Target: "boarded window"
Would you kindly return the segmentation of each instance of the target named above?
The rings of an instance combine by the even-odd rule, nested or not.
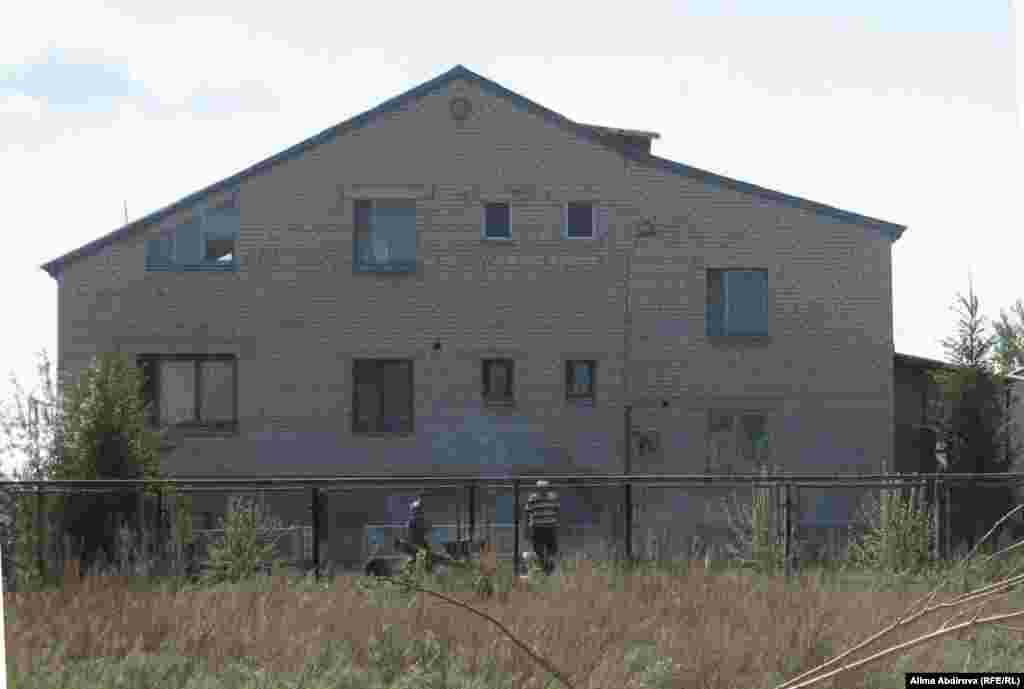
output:
[[[768,305],[767,270],[729,270],[709,269],[707,273],[706,320],[706,332],[708,336],[768,335]]]
[[[707,471],[736,471],[740,473],[752,473],[757,471],[759,467],[770,462],[770,450],[767,417],[766,413],[725,410],[709,410],[708,415],[708,426]]]

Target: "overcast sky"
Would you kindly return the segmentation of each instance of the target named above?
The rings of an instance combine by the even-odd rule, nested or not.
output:
[[[124,224],[124,201],[134,220],[460,64],[575,120],[659,132],[655,154],[774,189],[910,227],[893,248],[896,350],[942,359],[940,341],[955,325],[951,304],[972,273],[983,311],[992,318],[1024,295],[1020,208],[1023,201],[1019,53],[1014,53],[1021,13],[1006,0],[943,1],[923,0],[632,2],[618,11],[596,11],[594,2],[480,3],[450,10],[422,3],[225,3],[212,15],[209,2],[105,3],[78,0],[67,4],[17,3],[5,11],[0,36],[0,212],[6,259],[0,282],[7,335],[0,339],[0,399],[9,399],[8,370],[30,380],[34,351],[56,352],[56,283],[38,266]]]

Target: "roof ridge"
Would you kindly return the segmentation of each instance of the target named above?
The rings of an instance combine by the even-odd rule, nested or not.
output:
[[[362,113],[330,127],[282,151],[131,222],[41,266],[55,279],[62,266],[71,261],[90,254],[123,238],[135,230],[158,221],[208,195],[230,187],[255,174],[259,173],[331,139],[363,126],[376,117],[395,110],[410,101],[420,98],[457,79],[470,80],[494,94],[510,100],[516,105],[567,128],[574,133],[639,164],[650,164],[671,172],[767,198],[880,230],[892,240],[898,239],[906,227],[768,189],[679,163],[647,153],[620,149],[609,144],[592,128],[601,126],[580,124],[501,85],[474,72],[461,64],[457,64],[446,72],[401,93]]]

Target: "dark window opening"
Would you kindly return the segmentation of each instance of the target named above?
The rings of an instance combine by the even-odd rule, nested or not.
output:
[[[571,360],[566,362],[566,391],[567,399],[574,401],[595,401],[595,380],[596,362],[585,360]]]
[[[206,244],[206,260],[211,261],[224,262],[233,260],[234,250],[234,240],[230,239],[207,239]]]
[[[571,202],[567,204],[567,233],[570,238],[588,238],[593,237],[594,233],[593,221],[594,219],[593,203],[587,202]]]
[[[511,238],[510,213],[510,203],[487,203],[485,207],[485,238]]]
[[[383,359],[361,359],[354,362],[353,369],[354,391],[353,420],[353,432],[359,434],[407,434],[413,432],[413,370],[411,360]]]
[[[147,422],[152,427],[177,427],[232,432],[237,429],[237,358],[233,355],[142,355],[137,360],[143,376],[143,397],[147,413]]]
[[[483,363],[483,396],[486,404],[511,404],[514,400],[514,388],[513,381],[514,365],[512,359],[486,359]]]

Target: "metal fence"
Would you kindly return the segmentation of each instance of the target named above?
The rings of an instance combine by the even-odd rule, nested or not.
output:
[[[236,477],[232,478],[178,477],[161,482],[206,507],[192,512],[193,522],[205,515],[207,521],[192,530],[191,547],[185,549],[174,527],[173,507],[159,498],[147,498],[133,526],[146,556],[176,561],[179,572],[191,560],[204,560],[210,542],[223,535],[223,529],[212,528],[213,517],[222,516],[227,495],[253,495],[272,512],[286,515],[277,554],[294,567],[320,575],[326,569],[356,569],[367,557],[398,557],[391,545],[405,515],[396,515],[413,495],[435,496],[427,515],[435,525],[432,537],[437,545],[466,538],[475,543],[486,540],[518,571],[521,553],[529,546],[522,508],[537,479],[544,478],[561,495],[564,519],[559,531],[559,551],[564,555],[648,559],[732,557],[743,547],[739,533],[749,525],[751,504],[761,505],[761,517],[781,551],[788,574],[800,561],[841,558],[851,538],[869,525],[860,511],[866,498],[897,490],[927,514],[933,535],[929,553],[934,558],[947,558],[975,541],[1004,513],[997,508],[1017,503],[1024,474],[897,474],[841,475],[765,473],[754,475],[562,475],[506,477],[450,476]],[[36,533],[35,556],[46,572],[60,571],[60,561],[73,551],[55,519],[42,511],[44,495],[134,491],[140,497],[145,481],[77,481],[0,482],[0,490],[16,495],[16,510],[27,511]],[[1022,530],[1017,520],[1003,527],[1008,534]]]

